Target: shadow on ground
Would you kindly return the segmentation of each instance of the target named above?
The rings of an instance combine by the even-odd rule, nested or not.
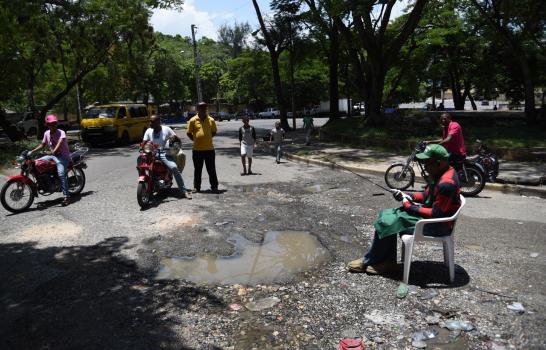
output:
[[[34,243],[0,244],[0,278],[2,282],[0,289],[0,348],[5,349],[188,349],[186,342],[174,329],[186,327],[183,317],[172,317],[189,308],[215,308],[224,306],[223,301],[212,295],[206,289],[185,285],[181,282],[149,280],[147,275],[136,268],[132,262],[117,256],[127,241],[125,237],[109,238],[93,246],[52,247],[41,249],[36,248]]]

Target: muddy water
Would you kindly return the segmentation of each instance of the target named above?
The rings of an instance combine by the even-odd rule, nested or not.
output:
[[[307,232],[295,231],[270,231],[266,233],[262,244],[255,244],[238,235],[232,237],[229,241],[236,246],[236,253],[228,257],[200,256],[195,258],[166,257],[161,260],[160,269],[157,275],[157,279],[183,279],[198,283],[221,284],[232,284],[236,283],[248,285],[285,281],[289,279],[295,274],[317,266],[329,260],[329,254],[316,238]]]

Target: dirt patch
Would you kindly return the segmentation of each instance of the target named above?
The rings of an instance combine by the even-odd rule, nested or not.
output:
[[[179,227],[186,226],[192,226],[201,222],[200,218],[196,216],[188,215],[171,215],[165,216],[159,218],[153,225],[155,229],[162,231],[169,231]]]
[[[83,229],[82,227],[70,221],[64,221],[66,222],[52,223],[47,223],[40,225],[35,225],[24,229],[16,233],[15,234],[16,238],[15,240],[19,242],[32,241],[41,241],[53,239],[65,239],[75,237],[81,233]]]

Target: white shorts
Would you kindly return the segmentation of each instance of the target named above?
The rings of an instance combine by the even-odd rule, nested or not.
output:
[[[241,144],[241,156],[245,156],[245,154],[248,158],[252,158],[253,154],[253,149],[254,149],[253,145],[249,145],[242,143]]]

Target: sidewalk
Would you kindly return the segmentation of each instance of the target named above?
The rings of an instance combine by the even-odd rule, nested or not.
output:
[[[309,147],[305,145],[305,136],[302,129],[288,133],[285,144],[285,154],[288,159],[330,167],[335,167],[334,162],[356,172],[384,176],[385,172],[389,165],[395,162],[405,162],[410,153],[403,155],[366,149],[352,148],[347,145],[341,145],[314,139]],[[501,159],[498,179],[500,183],[486,183],[486,189],[529,196],[537,196],[546,199],[546,164],[539,162],[521,162],[505,161]],[[416,173],[418,180],[420,175]]]

